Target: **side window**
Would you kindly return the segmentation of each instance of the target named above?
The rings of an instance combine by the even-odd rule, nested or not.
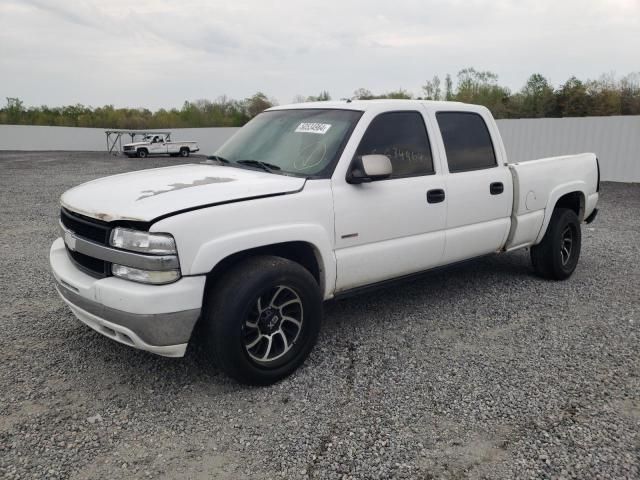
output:
[[[393,170],[392,178],[426,175],[434,173],[432,154],[423,117],[419,112],[408,111],[406,112],[394,112],[384,113],[374,118],[365,133],[356,152],[357,156],[372,154],[383,154],[390,158]]]
[[[438,112],[436,116],[445,147],[449,171],[453,173],[495,167],[497,163],[492,141],[487,127],[482,117],[476,113],[468,112]]]

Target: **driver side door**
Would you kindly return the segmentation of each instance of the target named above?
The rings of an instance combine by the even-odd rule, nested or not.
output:
[[[150,145],[149,144],[149,149],[150,153],[154,154],[158,154],[167,153],[167,148],[163,136],[154,136]]]
[[[432,146],[422,111],[410,111],[383,112],[373,118],[363,135],[354,157],[370,154],[387,155],[391,161],[393,172],[389,178],[360,184],[349,184],[343,175],[334,175],[332,182],[335,216],[335,251],[337,267],[336,293],[425,270],[441,264],[444,250],[447,203],[444,193],[445,178],[434,160]]]

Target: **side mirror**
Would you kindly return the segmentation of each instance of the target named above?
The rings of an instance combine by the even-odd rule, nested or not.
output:
[[[360,184],[385,179],[391,176],[392,172],[392,165],[390,159],[386,155],[374,154],[369,155],[364,155],[360,157],[355,157],[351,165],[349,173],[347,177],[347,182],[351,184]]]

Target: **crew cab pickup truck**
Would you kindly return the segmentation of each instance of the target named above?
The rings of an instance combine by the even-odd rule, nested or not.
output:
[[[123,146],[123,153],[129,157],[134,157],[145,158],[151,155],[160,155],[167,154],[171,156],[175,156],[188,157],[191,153],[195,153],[199,151],[198,143],[194,141],[178,142],[171,142],[170,135],[160,134],[151,134],[144,136],[141,142],[128,143]]]
[[[529,248],[534,271],[546,279],[566,280],[575,270],[581,249],[581,223],[594,220],[599,193],[599,167],[595,154],[589,153],[509,164],[497,126],[487,108],[462,103],[396,100],[309,103],[270,108],[245,125],[206,162],[135,172],[94,180],[67,191],[61,196],[60,236],[51,247],[50,260],[58,291],[78,319],[102,334],[127,345],[165,356],[182,357],[190,341],[200,341],[212,362],[239,382],[268,385],[291,373],[305,360],[317,339],[322,317],[323,301],[483,255]]]

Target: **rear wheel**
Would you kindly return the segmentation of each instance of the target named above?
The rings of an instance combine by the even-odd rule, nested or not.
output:
[[[287,259],[271,256],[249,258],[234,268],[212,286],[207,294],[207,306],[202,320],[205,349],[214,363],[227,374],[242,383],[257,385],[271,384],[289,375],[304,362],[316,342],[322,318],[322,299],[316,280],[304,267]]]
[[[185,148],[182,148],[180,151],[180,156],[184,158],[188,157],[190,153],[189,149]]]
[[[144,158],[148,157],[148,151],[145,149],[139,149],[137,153],[137,156],[140,158]]]
[[[569,209],[559,208],[554,210],[549,225],[541,243],[531,248],[531,258],[534,269],[541,276],[549,279],[562,280],[571,276],[577,265],[581,248],[581,230],[579,220],[574,211]]]

